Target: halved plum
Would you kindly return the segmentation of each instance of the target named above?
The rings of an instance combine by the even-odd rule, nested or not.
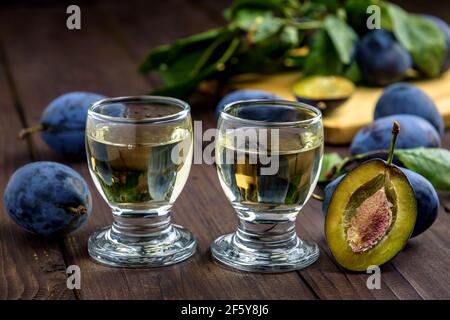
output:
[[[349,99],[355,90],[354,84],[349,80],[345,78],[337,76],[312,76],[300,80],[294,84],[293,91],[297,101],[306,103],[314,106],[324,111],[328,111],[334,109]]]
[[[365,271],[370,266],[375,265],[379,266],[391,260],[406,244],[412,233],[416,222],[417,208],[416,198],[412,187],[406,175],[396,166],[392,164],[392,156],[386,161],[379,159],[369,160],[351,171],[339,182],[331,198],[326,215],[325,228],[326,239],[331,252],[338,263],[346,269],[354,271]],[[394,123],[393,140],[390,154],[392,155],[399,128],[398,123]]]

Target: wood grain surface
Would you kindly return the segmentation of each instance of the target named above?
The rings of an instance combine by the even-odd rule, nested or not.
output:
[[[143,77],[137,73],[137,67],[150,48],[222,24],[221,9],[227,5],[227,1],[195,1],[167,0],[159,1],[107,2],[82,4],[82,31],[68,31],[65,26],[65,6],[56,3],[32,8],[15,5],[0,8],[0,184],[2,192],[11,174],[25,163],[36,160],[48,160],[66,163],[83,175],[88,182],[94,197],[94,212],[87,224],[64,239],[42,239],[24,232],[9,219],[2,205],[0,209],[0,299],[288,299],[450,299],[450,235],[450,218],[441,210],[438,220],[428,232],[410,241],[406,249],[393,260],[382,268],[382,285],[380,290],[369,290],[366,285],[367,275],[345,272],[333,260],[323,237],[323,218],[320,202],[310,200],[299,216],[297,229],[300,236],[319,243],[321,254],[316,264],[302,271],[280,274],[257,274],[233,271],[215,263],[209,252],[210,243],[218,236],[236,229],[236,218],[219,184],[214,166],[193,164],[188,182],[173,209],[173,220],[193,231],[198,240],[198,252],[188,261],[170,267],[155,269],[126,269],[106,267],[93,262],[87,255],[87,238],[96,230],[111,223],[111,212],[94,187],[85,162],[77,163],[61,158],[46,146],[38,134],[27,141],[18,141],[15,136],[21,128],[38,122],[42,111],[53,98],[68,91],[83,90],[96,92],[109,96],[144,94],[159,83],[155,77]],[[203,120],[203,129],[215,127],[214,107],[218,97],[196,95],[191,102],[194,120]],[[80,290],[67,290],[65,268],[73,264],[80,266],[82,277]],[[327,150],[347,154],[347,148],[327,146]],[[447,131],[444,142],[446,148],[450,148],[450,132]]]

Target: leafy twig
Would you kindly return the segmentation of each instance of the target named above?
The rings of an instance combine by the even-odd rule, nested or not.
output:
[[[286,24],[289,25],[296,27],[299,30],[311,30],[318,29],[322,28],[323,24],[323,22],[319,21],[314,21],[316,20],[310,21],[303,21],[299,22],[291,20],[288,20]]]
[[[218,47],[227,40],[231,37],[227,34],[225,34],[215,40],[207,49],[194,67],[190,75],[191,76],[196,76],[201,69],[203,68],[210,58],[211,56]]]

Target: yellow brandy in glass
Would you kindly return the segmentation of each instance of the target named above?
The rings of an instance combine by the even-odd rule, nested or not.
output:
[[[86,128],[86,138],[87,158],[90,172],[96,187],[111,209],[113,216],[113,224],[91,236],[87,245],[91,257],[102,263],[114,266],[137,267],[156,267],[172,264],[190,257],[195,251],[196,241],[188,230],[170,223],[171,208],[182,190],[187,180],[191,166],[193,145],[191,119],[188,105],[184,102],[176,99],[165,97],[141,96],[109,99],[102,100],[93,105],[89,110]]]
[[[215,240],[211,247],[212,254],[219,261],[229,266],[240,270],[262,272],[281,272],[304,268],[317,260],[319,252],[317,245],[303,240],[298,237],[295,230],[295,221],[299,212],[310,197],[317,183],[323,155],[323,130],[320,110],[302,103],[273,100],[252,100],[238,102],[227,105],[220,115],[216,145],[217,170],[221,184],[226,196],[235,210],[238,218],[238,228],[236,232],[224,235]]]

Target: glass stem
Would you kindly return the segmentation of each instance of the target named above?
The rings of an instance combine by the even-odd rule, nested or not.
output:
[[[171,224],[171,220],[170,211],[163,215],[153,215],[153,214],[137,216],[136,215],[128,216],[123,214],[121,215],[113,215],[114,220],[112,226],[112,236],[116,236],[122,241],[129,239],[136,241],[136,238],[142,238],[143,241],[151,241],[152,238],[161,240],[163,238],[170,235],[173,231],[173,228]]]
[[[275,221],[271,222],[265,221],[264,222],[258,221],[247,221],[240,218],[238,225],[238,229],[236,235],[236,241],[237,241],[249,247],[255,245],[259,247],[263,244],[269,248],[284,247],[290,242],[297,242],[297,237],[295,227],[295,221],[280,221],[282,222]]]

